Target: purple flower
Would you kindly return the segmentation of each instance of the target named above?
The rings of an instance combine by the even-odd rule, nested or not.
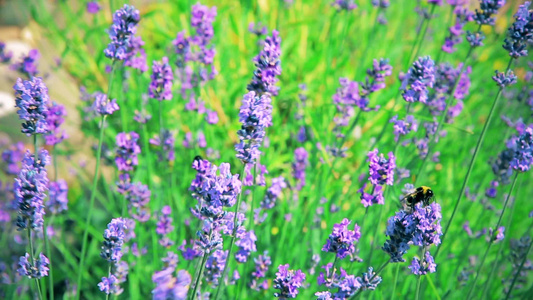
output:
[[[171,209],[168,205],[163,207],[157,221],[156,228],[156,233],[161,236],[160,243],[162,246],[167,247],[173,245],[173,241],[172,241],[166,236],[174,230],[173,221],[171,215]]]
[[[269,267],[272,263],[269,255],[268,257],[268,251],[264,251],[263,255],[260,255],[256,258],[254,258],[255,267],[255,271],[252,272],[251,276],[252,278],[250,284],[250,288],[259,291],[268,289],[268,282],[265,278],[268,271]]]
[[[357,8],[357,6],[354,2],[353,0],[334,0],[332,4],[332,6],[336,8],[338,12],[343,11],[350,11],[356,8]]]
[[[454,47],[462,41],[461,36],[463,33],[463,29],[467,22],[473,21],[473,13],[469,11],[467,7],[461,5],[457,5],[454,10],[455,20],[455,24],[449,28],[449,35],[446,37],[444,45],[442,46],[442,50],[448,53],[452,53],[456,51]]]
[[[53,214],[56,214],[67,210],[68,200],[67,196],[68,192],[68,188],[67,184],[65,180],[60,179],[54,182],[50,182],[49,187],[49,201],[47,202],[47,206]]]
[[[336,93],[332,97],[334,105],[351,106],[351,107],[356,106],[364,110],[368,105],[368,99],[360,96],[359,83],[355,81],[351,81],[347,78],[339,78],[339,82],[341,87],[337,89]]]
[[[125,219],[121,218],[115,218],[117,219],[112,219],[107,228],[104,232],[104,240],[100,255],[101,257],[111,263],[119,262],[123,254],[122,249],[125,237],[125,231],[127,228]]]
[[[23,160],[22,168],[14,184],[14,190],[16,205],[18,209],[17,226],[20,230],[30,228],[37,231],[41,231],[44,222],[43,217],[45,213],[43,200],[46,198],[46,192],[48,189],[48,182],[47,173],[45,167],[49,162],[49,156],[47,150],[41,150],[36,158],[28,150]]]
[[[238,240],[234,243],[238,247],[238,251],[235,254],[235,258],[238,262],[242,263],[247,262],[248,258],[252,252],[257,252],[256,245],[257,238],[253,230],[248,231],[238,232],[237,235]]]
[[[230,165],[227,163],[223,163],[218,167],[206,160],[198,159],[193,162],[193,167],[197,172],[196,178],[193,180],[189,189],[193,197],[198,200],[198,204],[195,210],[197,216],[209,217],[219,216],[222,212],[224,207],[231,207],[236,203],[237,197],[241,191],[241,182],[238,174],[232,175],[230,171]]]
[[[407,115],[404,120],[400,119],[398,119],[398,115],[396,115],[388,122],[393,123],[394,123],[394,129],[395,141],[398,142],[400,137],[408,134],[413,131],[416,132],[418,129],[418,123],[416,119],[411,115]]]
[[[119,110],[119,107],[115,99],[109,100],[106,94],[100,93],[101,92],[96,92],[94,96],[94,101],[92,107],[93,110],[97,113],[103,116],[104,115],[110,115],[114,113],[115,111]]]
[[[219,120],[218,113],[215,111],[208,110],[206,116],[206,120],[209,124],[213,125],[218,123]]]
[[[306,169],[309,163],[308,158],[308,154],[305,148],[301,147],[294,150],[295,161],[292,164],[293,176],[296,181],[296,189],[301,190],[305,186],[306,182]]]
[[[157,152],[160,161],[166,161],[170,162],[175,160],[175,153],[174,149],[175,145],[175,133],[166,129],[162,129],[162,137],[157,135],[149,141],[151,145],[161,146],[161,150]]]
[[[204,273],[205,278],[208,283],[216,287],[219,283],[219,281],[222,276],[222,272],[224,268],[227,259],[228,251],[216,250],[209,256],[206,262]]]
[[[479,32],[473,33],[469,31],[466,31],[466,38],[472,48],[483,46],[483,41],[485,38],[485,36],[481,33]]]
[[[506,0],[480,0],[480,10],[475,9],[475,14],[473,18],[479,25],[494,25],[496,19],[492,16],[497,14],[499,9],[504,6]]]
[[[527,1],[519,6],[518,12],[514,15],[515,21],[512,25],[508,30],[509,38],[506,38],[504,42],[503,48],[507,50],[510,56],[516,59],[522,56],[527,56],[528,53],[527,48],[528,44],[533,38],[533,10],[530,10],[531,1]]]
[[[129,133],[124,133],[124,132],[117,134],[116,139],[116,153],[115,162],[117,167],[119,171],[123,171],[127,172],[132,171],[134,166],[138,165],[138,154],[142,151],[137,143],[139,136],[137,133],[133,131]]]
[[[429,273],[433,273],[436,272],[436,266],[437,266],[434,261],[434,260],[429,251],[426,251],[424,257],[424,258],[421,262],[419,258],[415,257],[414,257],[410,266],[409,267],[413,274],[418,275],[426,275],[429,271]]]
[[[364,273],[363,273],[362,277],[357,277],[356,279],[359,284],[361,290],[375,290],[378,284],[382,282],[382,278],[380,276],[376,276],[376,273],[374,272],[372,267],[368,267],[368,272]]]
[[[392,74],[392,67],[389,63],[389,59],[380,58],[379,60],[375,59],[373,60],[373,64],[372,68],[367,70],[367,74],[373,80],[369,82],[368,77],[362,85],[363,89],[364,89],[363,94],[366,96],[371,93],[385,88],[385,79]]]
[[[32,261],[29,253],[27,253],[23,256],[21,256],[18,263],[19,267],[17,271],[20,276],[24,276],[33,279],[40,279],[44,277],[48,276],[49,267],[49,261],[47,257],[42,253],[39,254],[38,258],[36,258]]]
[[[137,30],[137,25],[140,19],[139,11],[134,8],[133,6],[125,4],[122,8],[116,11],[113,15],[113,23],[108,31],[109,38],[111,40],[104,52],[105,56],[112,59],[125,60],[132,55],[132,51],[135,45],[135,41],[134,36]]]
[[[11,61],[13,54],[11,51],[6,51],[6,44],[2,42],[0,42],[0,63],[8,63]]]
[[[528,171],[533,163],[533,127],[529,127],[517,138],[512,138],[507,144],[508,149],[513,152],[512,157],[509,163],[511,167],[515,170],[522,172]]]
[[[32,80],[23,80],[18,78],[16,83],[13,87],[15,92],[15,100],[18,111],[19,119],[23,120],[22,129],[21,131],[28,136],[35,134],[44,134],[49,132],[49,126],[46,119],[48,114],[48,100],[49,102],[48,90],[44,83],[40,77],[32,77]]]
[[[20,61],[11,65],[11,69],[19,72],[23,74],[28,78],[32,78],[37,75],[38,71],[37,67],[37,63],[40,57],[40,52],[36,49],[31,49],[27,55],[28,56],[23,56]]]
[[[352,222],[345,218],[344,218],[341,223],[334,225],[333,230],[328,239],[325,245],[323,246],[322,251],[336,253],[337,257],[343,260],[346,256],[351,255],[355,252],[355,243],[359,240],[361,236],[360,228],[356,223],[353,230],[349,230],[348,226]]]
[[[118,294],[122,291],[119,285],[118,279],[113,275],[112,274],[108,276],[110,277],[102,277],[102,281],[98,284],[99,289],[106,294]]]
[[[194,96],[193,88],[210,80],[214,79],[217,73],[213,63],[216,52],[214,48],[210,43],[214,35],[213,23],[217,14],[217,7],[208,7],[198,3],[192,7],[191,18],[191,25],[196,34],[190,37],[186,37],[184,31],[178,33],[176,38],[173,42],[177,56],[176,63],[179,78],[182,84],[181,88],[182,96],[186,97],[187,91],[191,90],[190,96]],[[186,64],[190,62],[196,62],[197,66]]]
[[[383,154],[378,155],[378,149],[374,149],[368,153],[369,168],[369,181],[374,185],[393,185],[394,179],[394,171],[396,167],[395,158],[394,154],[391,151],[388,155],[388,159],[385,159]]]
[[[288,264],[278,266],[278,272],[276,273],[276,277],[273,281],[273,285],[274,289],[278,289],[280,291],[274,293],[274,296],[281,299],[294,298],[298,295],[298,288],[300,288],[305,280],[306,276],[301,270],[293,271],[295,270],[289,270],[289,264]]]
[[[435,202],[425,207],[420,204],[416,205],[414,213],[408,213],[403,210],[399,211],[395,216],[389,218],[386,233],[389,238],[381,248],[391,256],[391,262],[404,262],[403,256],[409,249],[411,244],[422,247],[426,247],[432,244],[436,245],[440,244],[440,235],[442,235],[442,229],[440,223],[442,217],[439,204]]]
[[[66,110],[64,106],[53,102],[51,106],[48,107],[48,112],[46,118],[47,124],[48,122],[49,133],[45,134],[44,137],[47,145],[55,145],[67,138],[65,131],[59,128],[64,122],[66,114]]]
[[[169,299],[178,300],[183,300],[187,299],[188,290],[192,280],[190,275],[187,271],[183,270],[179,270],[176,277],[172,276],[176,269],[172,268],[168,268],[154,273],[151,280],[155,283],[156,287],[152,290],[153,300],[165,300]]]
[[[496,70],[495,72],[495,76],[492,77],[492,78],[500,88],[504,88],[511,85],[516,84],[517,80],[516,76],[512,70],[508,70],[507,73],[500,72]]]
[[[281,53],[281,39],[277,30],[273,30],[272,35],[266,37],[262,51],[253,59],[256,67],[251,83],[247,86],[247,90],[251,92],[255,92],[259,97],[267,93],[274,96],[278,94],[279,89],[276,85],[279,79],[278,78],[281,74],[281,63],[280,59]]]
[[[372,185],[372,191],[371,193],[367,193],[364,191],[366,187],[365,183],[364,186],[359,190],[357,191],[361,193],[361,203],[366,207],[371,206],[375,204],[379,204],[383,205],[384,203],[383,186],[381,185]]]
[[[195,29],[196,33],[193,39],[197,45],[202,46],[206,46],[211,40],[214,34],[213,25],[214,20],[217,15],[217,7],[208,7],[198,3],[193,5],[191,15],[191,26]]]
[[[277,200],[280,196],[282,192],[283,189],[287,187],[287,184],[282,176],[275,178],[272,179],[272,182],[270,187],[268,188],[264,198],[261,202],[261,208],[266,209],[271,209],[274,207]]]
[[[256,23],[252,22],[250,22],[248,27],[248,31],[253,34],[257,36],[257,37],[261,37],[263,35],[267,35],[268,33],[268,29],[266,26],[262,26],[261,22]]]
[[[147,222],[150,217],[150,211],[148,205],[150,200],[151,192],[146,184],[144,185],[138,182],[130,185],[125,196],[127,201],[130,212],[131,217],[136,220],[140,222]]]
[[[428,56],[418,58],[403,79],[401,88],[402,92],[402,96],[406,102],[419,102],[426,103],[428,96],[428,88],[434,87],[435,79],[435,69],[433,60]]]
[[[8,175],[17,175],[20,171],[20,164],[23,159],[25,151],[24,143],[19,142],[9,145],[9,147],[3,151],[1,156],[3,161],[8,165],[5,171]]]
[[[272,126],[272,110],[271,99],[269,95],[265,94],[260,97],[256,95],[256,93],[252,91],[244,95],[239,115],[239,119],[242,125],[241,129],[237,132],[240,142],[234,146],[237,153],[236,157],[244,163],[254,164],[261,153],[259,149],[265,136],[265,128]]]
[[[172,100],[172,90],[173,74],[172,69],[169,64],[167,57],[163,57],[161,62],[154,61],[152,66],[152,70],[151,81],[149,88],[149,96],[160,101],[165,100]]]
[[[497,194],[497,187],[499,186],[499,182],[495,180],[493,181],[491,181],[491,186],[485,191],[485,195],[490,198],[496,198]]]
[[[497,243],[503,241],[503,240],[505,237],[504,233],[505,231],[505,227],[501,226],[499,226],[495,233],[493,228],[489,228],[488,232],[487,241],[487,242],[491,243],[492,242]]]
[[[88,1],[86,8],[87,12],[91,14],[95,14],[99,12],[101,9],[101,7],[99,3],[95,1],[90,1],[89,3]]]

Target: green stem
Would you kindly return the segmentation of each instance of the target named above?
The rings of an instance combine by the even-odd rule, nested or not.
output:
[[[421,280],[422,276],[418,275],[417,282],[416,290],[415,295],[415,300],[421,299],[420,298],[420,294]]]
[[[420,51],[421,47],[422,44],[427,33],[432,17],[437,5],[432,5],[432,6],[431,10],[429,14],[429,18],[426,23],[426,25],[424,28],[424,30],[421,37],[418,42],[418,46],[415,48],[417,49],[415,53],[414,57],[410,58],[410,61],[414,60],[418,55]]]
[[[510,286],[508,289],[505,299],[505,300],[509,299],[513,290],[514,286],[521,271],[527,259],[529,252],[530,251],[533,244],[533,240],[532,242],[530,239],[528,248],[525,254],[524,255],[520,265],[518,269],[517,269]],[[531,225],[530,228],[531,230]],[[529,229],[528,232],[529,234]]]
[[[111,262],[108,267],[108,279],[111,275]],[[106,294],[106,300],[109,300],[109,295],[111,294],[107,293]]]
[[[502,241],[499,248],[498,253],[494,262],[493,262],[491,271],[489,275],[489,277],[486,281],[484,285],[482,296],[483,299],[485,299],[485,296],[489,289],[490,284],[491,280],[492,279],[496,269],[501,265],[501,262],[497,259],[502,256],[500,255],[502,254],[505,243],[506,242]],[[513,201],[511,205],[511,210],[506,226],[506,230],[510,231],[511,222],[512,222],[515,209],[515,207],[516,201]]]
[[[33,241],[31,235],[31,230],[29,227],[27,230],[28,234],[28,238],[30,250],[31,265],[34,266],[35,264],[34,252]],[[35,278],[36,285],[38,293],[39,299],[43,299],[41,288],[39,283],[39,279]]]
[[[398,278],[400,266],[399,262],[397,265],[396,263],[396,269],[395,274],[393,287],[392,292],[391,299],[395,299],[397,283],[398,283]]]
[[[232,252],[234,243],[235,242],[236,234],[238,227],[237,220],[238,214],[242,200],[243,191],[239,194],[234,213],[234,218],[233,222],[234,226],[230,241],[230,244],[227,257],[219,284],[214,299],[217,300],[219,299],[220,293],[223,289],[225,285],[225,278],[228,271],[228,267]],[[241,173],[240,180],[244,178],[245,171],[245,167],[243,164],[243,169]]]
[[[489,243],[481,261],[476,271],[476,275],[471,287],[467,296],[467,299],[471,299],[471,296],[474,290],[482,268],[485,261],[488,253],[492,245],[495,238],[496,233],[501,223],[502,218],[505,212],[508,202],[511,197],[511,195],[516,184],[519,172],[515,171],[515,175],[512,182],[510,190],[506,198],[503,208],[493,232],[490,237]]]
[[[48,239],[47,228],[46,224],[44,224],[43,227],[43,234],[44,242],[48,260],[49,260],[49,264],[48,279],[50,299],[54,300],[54,286],[53,273],[53,269],[52,254],[49,241]],[[49,223],[49,226],[51,226],[53,222],[53,216]]]
[[[459,205],[463,196],[476,159],[480,149],[485,137],[486,132],[490,124],[492,117],[501,95],[503,90],[504,89],[500,87],[499,91],[498,91],[494,100],[488,116],[481,133],[475,148],[474,153],[471,158],[469,166],[459,194],[457,199],[451,216],[441,237],[441,243],[437,248],[434,257],[436,259],[439,253],[441,248],[444,243],[443,242],[447,234],[451,224],[456,214]],[[506,69],[505,74],[510,69],[513,59],[511,58]]]
[[[91,222],[93,211],[94,205],[99,174],[100,165],[103,140],[106,115],[103,115],[101,119],[100,126],[99,142],[98,145],[96,159],[96,165],[95,170],[89,203],[86,222],[87,226],[85,227],[82,242],[82,250],[80,258],[80,263],[78,268],[77,289],[76,295],[76,299],[80,299],[80,294],[82,281],[83,275],[82,277],[86,255],[89,229],[89,225]]]
[[[203,254],[202,260],[199,271],[199,273],[196,279],[194,288],[192,293],[189,299],[191,299],[191,300],[196,298],[196,294],[201,281],[201,279],[203,275],[203,271],[205,267],[208,255],[208,251],[204,251],[204,256]],[[224,281],[223,278],[221,278],[219,284],[220,285]],[[230,260],[229,259],[229,256],[228,256],[226,261]]]

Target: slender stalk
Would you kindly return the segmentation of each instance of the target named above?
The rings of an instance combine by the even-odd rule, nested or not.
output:
[[[504,245],[506,244],[505,241],[502,241],[499,248],[498,253],[494,262],[493,262],[491,271],[488,278],[485,283],[483,289],[482,298],[485,298],[486,293],[488,292],[491,280],[492,279],[496,269],[501,265],[501,263],[498,259],[501,255],[503,251]],[[510,216],[509,214],[508,220],[506,224],[506,229],[510,231],[511,222],[512,222],[516,204],[516,200],[512,202]]]
[[[111,275],[111,262],[108,267],[108,279]],[[107,293],[106,294],[106,300],[109,300],[109,295],[111,294]]]
[[[476,284],[479,277],[480,272],[486,259],[488,253],[492,245],[497,231],[499,226],[500,226],[502,218],[505,212],[507,205],[517,181],[518,176],[519,172],[515,172],[515,175],[512,182],[510,190],[506,198],[502,211],[500,215],[497,223],[491,236],[490,235],[490,240],[486,250],[480,263],[476,271],[476,275],[471,287],[467,296],[467,299],[471,299],[472,294],[475,289]]]
[[[400,265],[398,262],[396,265],[396,269],[395,274],[393,287],[391,297],[391,299],[395,299],[397,283],[398,283],[398,277],[399,273]]]
[[[33,241],[31,235],[31,229],[29,228],[27,229],[28,235],[28,239],[30,250],[31,265],[33,266],[35,263],[34,252]],[[41,288],[39,283],[39,279],[35,278],[35,281],[38,293],[39,299],[43,299]]]
[[[509,299],[510,297],[518,277],[524,265],[527,260],[527,258],[533,244],[533,241],[530,240],[528,249],[527,250],[518,269],[514,275],[513,279],[509,288],[506,294],[505,300]],[[531,230],[531,225],[530,228]]]
[[[191,294],[189,299],[191,299],[191,300],[196,298],[196,294],[202,278],[203,276],[203,271],[205,267],[208,255],[208,251],[204,251],[204,255],[203,255],[200,267],[198,276],[197,276],[192,294]],[[222,277],[218,285],[222,284],[223,280],[223,278]],[[229,255],[226,260],[227,262],[229,259]]]
[[[418,46],[416,47],[416,51],[414,57],[410,57],[410,61],[414,60],[418,55],[420,51],[421,47],[422,44],[427,33],[432,17],[437,5],[432,5],[432,7],[429,14],[429,18],[427,21],[423,31],[422,36],[419,40],[418,42]]]
[[[422,276],[418,275],[417,282],[416,290],[415,295],[415,300],[421,299],[420,298],[420,294],[421,280]]]
[[[50,299],[54,300],[54,286],[53,273],[53,269],[52,254],[49,241],[48,240],[47,227],[45,223],[43,226],[43,234],[44,242],[48,260],[49,260],[49,263],[48,268],[49,266],[48,277],[49,291]],[[53,216],[49,223],[50,227],[53,222]]]
[[[436,259],[439,253],[444,240],[457,211],[459,205],[466,189],[467,184],[476,159],[480,149],[485,137],[486,132],[490,124],[492,117],[501,95],[504,88],[500,88],[496,95],[491,108],[488,116],[481,133],[475,148],[474,153],[470,161],[468,169],[459,194],[457,199],[451,216],[441,237],[441,244],[439,244],[435,253],[434,258]],[[510,69],[513,59],[511,58],[506,69],[505,74]]]
[[[248,226],[252,226],[254,217],[254,206],[255,194],[257,183],[256,184],[257,168],[258,166],[256,162],[253,166],[253,178],[252,197],[250,203],[250,210],[248,220]]]
[[[234,226],[230,241],[230,244],[227,257],[222,274],[215,296],[215,300],[219,299],[220,293],[223,289],[225,284],[225,278],[228,271],[228,267],[233,248],[234,242],[235,242],[236,234],[238,226],[237,222],[237,218],[239,210],[242,200],[243,191],[242,190],[238,197],[234,214]],[[244,177],[245,171],[245,167],[243,164],[243,169],[240,177],[241,181]]]
[[[101,119],[100,126],[99,142],[98,145],[96,159],[96,164],[91,193],[87,215],[86,224],[84,231],[82,242],[82,250],[80,258],[80,263],[78,269],[77,290],[76,295],[76,299],[80,299],[80,294],[83,275],[82,277],[83,271],[87,249],[88,235],[89,224],[91,223],[94,205],[99,174],[100,165],[103,140],[106,115],[103,115]]]

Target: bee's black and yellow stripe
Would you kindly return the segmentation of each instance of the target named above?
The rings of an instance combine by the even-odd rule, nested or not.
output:
[[[417,188],[416,188],[414,192],[411,193],[406,195],[402,200],[406,207],[407,208],[411,211],[414,209],[415,205],[419,203],[423,203],[424,206],[429,205],[429,203],[433,197],[433,192],[431,188],[426,186],[421,186]]]

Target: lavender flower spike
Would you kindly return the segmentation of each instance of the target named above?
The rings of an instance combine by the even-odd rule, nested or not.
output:
[[[49,261],[47,257],[42,253],[40,253],[38,258],[36,258],[32,263],[29,253],[24,254],[26,255],[20,257],[19,261],[19,265],[18,274],[21,276],[25,276],[29,278],[38,279],[48,276],[49,266]]]
[[[48,189],[48,182],[47,173],[45,167],[49,162],[49,156],[47,150],[41,150],[36,158],[28,150],[23,160],[22,168],[18,176],[15,180],[14,187],[15,200],[19,213],[16,224],[19,230],[23,230],[29,227],[34,230],[41,231],[44,223],[43,217],[45,213],[43,202],[46,196],[46,192]]]
[[[300,288],[305,280],[306,276],[301,270],[293,271],[295,270],[289,270],[289,263],[284,265],[280,265],[278,268],[279,271],[276,273],[276,277],[273,281],[273,287],[279,290],[279,292],[273,293],[275,297],[282,299],[296,298],[298,294],[298,288]]]
[[[40,77],[34,77],[30,80],[23,80],[18,78],[16,83],[13,87],[15,91],[15,101],[19,118],[25,122],[22,125],[22,132],[28,136],[36,134],[44,134],[49,132],[49,126],[46,120],[48,109],[48,100],[49,102],[48,90]]]
[[[234,147],[237,152],[236,156],[244,163],[254,164],[261,153],[259,149],[265,135],[265,129],[272,125],[272,110],[271,99],[269,95],[265,94],[259,97],[256,93],[252,91],[244,95],[239,115],[239,119],[242,125],[241,129],[237,133],[239,136],[240,142]]]
[[[267,36],[264,42],[264,46],[261,52],[253,59],[256,67],[252,81],[247,87],[248,92],[254,91],[259,95],[266,93],[276,96],[278,93],[279,89],[276,85],[279,79],[277,77],[281,75],[281,63],[280,59],[281,53],[281,39],[277,30],[273,30],[271,36]]]
[[[115,218],[117,219],[112,219],[107,228],[104,232],[104,241],[103,245],[101,249],[101,257],[109,262],[114,263],[119,262],[123,254],[122,250],[122,246],[124,242],[126,226],[126,221],[122,218]]]
[[[103,116],[104,115],[110,115],[114,113],[115,111],[119,110],[119,107],[115,99],[109,100],[106,94],[101,93],[97,92],[94,97],[94,102],[92,106],[95,112]]]
[[[391,151],[388,155],[388,159],[385,158],[383,154],[378,155],[378,149],[374,149],[368,153],[369,168],[369,181],[374,185],[393,185],[394,179],[394,171],[396,167],[396,158]]]
[[[328,239],[325,245],[323,246],[322,251],[335,253],[339,259],[342,259],[349,255],[352,255],[355,251],[355,247],[354,243],[358,241],[361,236],[360,228],[356,223],[353,230],[349,230],[348,227],[351,222],[346,218],[344,218],[341,223],[334,225],[333,230]]]
[[[113,15],[113,23],[109,29],[108,34],[111,41],[108,46],[104,51],[105,56],[112,59],[124,60],[130,56],[136,42],[134,36],[137,30],[137,25],[140,19],[139,11],[134,8],[133,6],[125,4],[122,8],[116,11]]]
[[[433,60],[428,56],[418,58],[403,79],[401,88],[402,92],[402,96],[406,102],[419,102],[426,103],[428,96],[428,88],[434,87],[435,79],[435,66]]]
[[[165,100],[172,100],[172,91],[173,73],[167,57],[163,57],[161,62],[154,61],[152,66],[152,70],[151,81],[149,88],[149,96],[160,101]]]
[[[528,127],[520,137],[512,139],[508,142],[508,148],[515,153],[513,153],[513,157],[510,162],[510,166],[514,169],[518,171],[524,172],[529,170],[533,164],[533,128]]]
[[[528,54],[527,48],[528,44],[533,38],[533,10],[530,9],[531,2],[527,0],[524,4],[520,5],[518,12],[514,15],[515,21],[509,29],[508,28],[509,38],[505,39],[503,47],[505,49],[508,51],[510,56],[516,59],[522,56],[527,56]]]

